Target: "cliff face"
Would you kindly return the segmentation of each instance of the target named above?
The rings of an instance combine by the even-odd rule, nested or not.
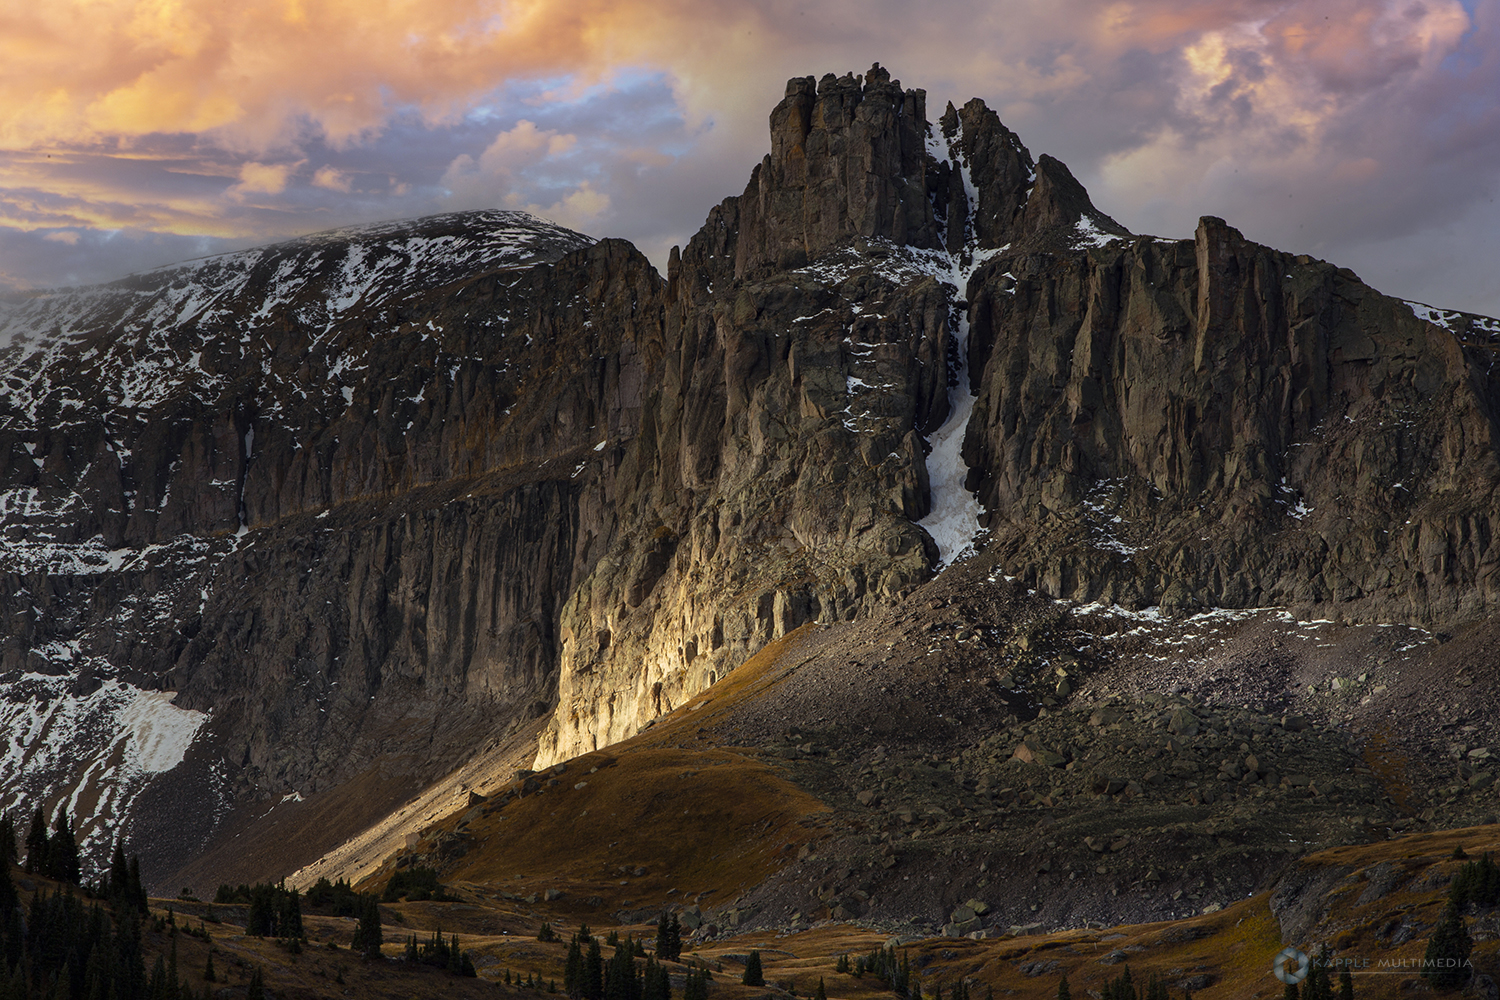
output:
[[[1096,247],[1070,254],[1001,256],[972,285],[977,408],[965,448],[998,545],[1012,573],[1053,596],[1174,609],[1318,604],[1337,616],[1450,624],[1493,610],[1497,596],[1496,387],[1492,370],[1497,345],[1493,320],[1439,314],[1378,294],[1345,269],[1252,244],[1219,219],[1204,218],[1193,241],[1100,239]]]
[[[520,215],[480,213],[330,234],[23,302],[6,311],[0,446],[4,712],[14,728],[4,805],[57,800],[77,787],[97,848],[154,781],[189,782],[217,807],[202,827],[157,836],[164,870],[190,856],[245,804],[289,796],[347,805],[349,788],[375,789],[325,826],[339,840],[459,762],[546,719],[536,758],[546,764],[626,737],[688,700],[771,640],[810,620],[850,620],[901,597],[967,544],[989,544],[1007,573],[1052,596],[1178,609],[1315,602],[1332,614],[1449,624],[1489,612],[1496,602],[1495,322],[1392,301],[1331,265],[1249,244],[1222,222],[1206,218],[1190,242],[1136,237],[1098,210],[1061,162],[1031,155],[980,100],[926,122],[924,98],[876,67],[862,78],[794,79],[771,117],[771,153],[659,276],[628,243],[592,241]],[[180,753],[142,756],[151,729],[171,723]],[[286,857],[294,867],[332,845],[318,841]],[[122,770],[91,767],[124,752]]]
[[[633,435],[639,422],[639,355],[619,346],[659,327],[661,278],[628,244],[592,241],[521,215],[489,213],[337,233],[137,277],[110,287],[34,298],[8,313],[7,396],[0,443],[5,460],[5,713],[20,730],[7,762],[7,805],[54,801],[75,789],[91,849],[101,850],[153,783],[186,781],[207,820],[149,837],[163,867],[190,855],[234,804],[267,796],[312,796],[374,772],[399,796],[553,703],[558,607],[590,563],[590,540],[610,523],[586,488],[609,459],[594,446]],[[140,761],[138,752],[165,725],[185,734],[175,758]],[[146,701],[155,714],[141,721],[142,691],[175,690],[175,705]],[[377,791],[368,804],[375,816],[398,803]],[[119,751],[127,758],[118,768],[93,766]],[[193,735],[203,752],[181,763]]]

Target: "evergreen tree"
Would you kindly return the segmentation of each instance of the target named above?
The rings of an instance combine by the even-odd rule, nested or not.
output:
[[[1130,968],[1127,963],[1120,975],[1108,983],[1103,994],[1104,1000],[1138,1000],[1138,994],[1134,984]]]
[[[252,974],[248,987],[246,996],[246,1000],[265,1000],[265,993],[261,968],[258,965]]]
[[[655,954],[663,960],[670,960],[670,931],[669,914],[664,910],[660,917],[657,927],[655,946]]]
[[[274,935],[277,927],[276,914],[276,896],[274,887],[267,884],[257,884],[252,890],[246,925],[246,934],[255,937],[265,937]]]
[[[544,921],[539,929],[537,936],[537,940],[543,942],[551,942],[557,940],[557,935],[549,921]]]
[[[383,938],[380,919],[378,901],[374,895],[363,895],[361,900],[357,926],[350,946],[365,959],[377,959],[381,957],[381,946]]]
[[[1339,982],[1340,986],[1339,991],[1339,1000],[1353,1000],[1354,992],[1352,973],[1346,968],[1340,973]]]
[[[278,926],[279,936],[291,942],[299,942],[305,939],[301,908],[300,891],[294,888],[288,892],[283,890]]]
[[[1286,982],[1284,989],[1284,993],[1283,1000],[1300,1000],[1300,991],[1296,982]]]
[[[212,983],[217,981],[213,960],[213,952],[210,948],[207,958],[203,975],[203,979],[208,983]]]
[[[572,1000],[580,1000],[583,994],[584,986],[584,961],[582,947],[576,934],[570,942],[567,958],[565,963],[564,982],[564,990]]]
[[[128,897],[130,884],[128,863],[123,848],[123,841],[117,839],[112,854],[106,890],[112,902],[117,906]]]
[[[682,946],[682,929],[678,914],[674,912],[671,916],[668,927],[668,942],[670,951],[666,957],[675,962],[680,961]]]
[[[65,810],[59,812],[55,829],[42,849],[44,861],[38,867],[39,873],[47,877],[73,884],[79,884],[81,880],[81,866],[76,842],[70,820]]]
[[[1438,989],[1454,988],[1468,980],[1472,970],[1469,964],[1472,942],[1456,903],[1450,901],[1429,942],[1424,956],[1422,976]]]
[[[142,882],[139,855],[132,855],[129,862],[128,871],[129,888],[128,893],[131,901],[138,910],[143,913],[148,909],[149,901]]]
[[[11,875],[9,861],[0,860],[0,936],[6,929],[3,922],[3,917],[15,909],[19,904],[19,897]],[[0,968],[0,972],[6,971]]]
[[[707,971],[696,966],[689,969],[684,986],[683,1000],[708,1000],[709,992]]]
[[[167,992],[166,982],[167,978],[165,964],[162,956],[158,955],[152,970],[148,986],[148,995],[151,1000],[166,1000]]]
[[[604,1000],[604,964],[601,950],[597,939],[589,938],[589,946],[584,963],[583,996],[588,1000]]]
[[[763,987],[765,983],[761,958],[758,950],[752,950],[747,959],[741,984],[756,987]]]
[[[641,1000],[642,987],[634,961],[634,943],[628,935],[625,940],[616,946],[614,953],[604,972],[604,1000]]]
[[[27,855],[24,869],[29,873],[41,873],[46,866],[47,857],[48,838],[45,819],[42,809],[38,808],[35,812],[26,840]]]
[[[820,975],[813,1000],[828,1000],[824,980]]]
[[[665,967],[652,958],[647,958],[644,969],[642,987],[642,1000],[670,1000],[670,981]]]
[[[15,862],[18,856],[16,834],[14,820],[7,814],[0,818],[0,864],[7,865]]]
[[[1064,973],[1059,982],[1056,995],[1056,1000],[1071,1000],[1071,993],[1066,974]]]

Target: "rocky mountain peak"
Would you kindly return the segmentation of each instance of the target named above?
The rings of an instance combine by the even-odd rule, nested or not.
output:
[[[878,62],[862,75],[792,78],[770,118],[770,151],[754,171],[743,194],[719,207],[719,223],[705,230],[727,229],[722,257],[732,261],[735,278],[799,267],[835,248],[860,239],[875,239],[915,248],[959,252],[996,249],[1076,227],[1085,218],[1088,231],[1129,236],[1128,230],[1096,209],[1084,189],[1061,162],[1044,154],[1038,161],[985,103],[976,97],[957,110],[951,102],[936,124],[926,120],[926,91],[904,88]]]

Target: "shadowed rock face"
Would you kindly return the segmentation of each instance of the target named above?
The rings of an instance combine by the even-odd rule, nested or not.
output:
[[[189,768],[219,817],[264,798],[383,786],[285,859],[296,868],[464,758],[551,713],[536,756],[544,764],[621,739],[694,696],[763,645],[810,620],[850,620],[899,599],[932,573],[938,550],[917,522],[931,507],[925,439],[949,419],[964,330],[974,407],[962,449],[1004,571],[1051,595],[1164,607],[1329,602],[1343,614],[1450,622],[1486,613],[1495,603],[1493,321],[1414,309],[1370,290],[1345,270],[1249,244],[1223,222],[1205,218],[1194,241],[1140,239],[1097,210],[1061,162],[1031,155],[980,100],[925,122],[925,98],[875,67],[863,77],[793,79],[771,118],[771,152],[660,275],[628,243],[590,240],[518,214],[478,213],[330,234],[20,303],[7,311],[0,429],[5,633],[0,658],[13,716],[37,700],[35,674],[55,678],[42,701],[86,697],[108,679],[178,691],[178,707],[213,713]],[[76,738],[73,769],[33,770],[9,785],[10,802],[48,800],[91,780],[92,830],[122,821],[86,764],[123,731],[117,719]],[[214,836],[211,824],[189,836],[150,830],[166,872]]]
[[[1453,332],[1416,317],[1410,305],[1376,293],[1347,270],[1251,244],[1219,219],[1204,218],[1193,241],[1113,240],[1082,253],[997,257],[972,284],[977,406],[965,449],[1010,571],[1053,596],[1179,609],[1198,605],[1240,607],[1319,603],[1344,616],[1447,623],[1483,614],[1497,598],[1495,385],[1489,372],[1497,345],[1475,317],[1458,317]]]

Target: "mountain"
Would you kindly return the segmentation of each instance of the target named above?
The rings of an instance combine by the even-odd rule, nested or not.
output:
[[[374,876],[399,864],[500,871],[460,826],[504,825],[487,806],[524,764],[554,803],[585,761],[627,760],[657,810],[693,801],[686,777],[712,761],[802,810],[739,816],[747,830],[789,827],[779,855],[736,833],[737,878],[709,902],[746,920],[785,921],[814,885],[817,912],[942,928],[959,893],[1006,892],[986,925],[1161,918],[1268,886],[1298,853],[1417,827],[1479,822],[1493,814],[1496,453],[1498,322],[1387,298],[1336,265],[1255,245],[1211,217],[1186,241],[1135,235],[1097,208],[1063,163],[1030,153],[978,99],[927,122],[925,99],[877,66],[862,76],[793,79],[770,119],[771,151],[659,275],[636,249],[509,213],[464,214],[332,233],[16,303],[7,311],[0,441],[4,710],[12,726],[3,805],[76,810],[95,857],[122,827],[160,889],[277,877]],[[932,880],[902,892],[916,855]]]

